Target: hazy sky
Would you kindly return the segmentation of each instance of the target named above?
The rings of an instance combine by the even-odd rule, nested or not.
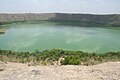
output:
[[[95,13],[99,14],[103,13],[105,14],[109,13],[120,14],[120,0],[0,0],[0,13],[11,12],[16,13],[14,12],[23,13],[23,12],[26,13],[30,12],[33,13],[40,12],[45,13],[49,13],[49,12],[53,13],[57,12],[57,13],[61,12],[59,13]]]

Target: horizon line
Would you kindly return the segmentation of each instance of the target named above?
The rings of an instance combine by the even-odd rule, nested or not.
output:
[[[75,13],[71,12],[0,12],[0,14],[84,14],[97,15],[120,15],[120,13],[86,13],[80,12],[82,13],[73,12]]]

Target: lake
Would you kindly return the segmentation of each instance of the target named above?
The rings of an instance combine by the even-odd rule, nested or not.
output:
[[[42,22],[32,23],[28,22],[9,24],[0,26],[0,28],[4,29],[6,30],[5,34],[0,34],[0,49],[6,50],[23,51],[30,51],[32,52],[36,50],[42,50],[58,48],[68,50],[79,50],[87,52],[93,52],[102,53],[112,51],[120,51],[120,28],[118,27],[88,27],[69,25],[63,25],[59,23],[59,24],[55,22],[51,22],[45,21],[47,22]]]

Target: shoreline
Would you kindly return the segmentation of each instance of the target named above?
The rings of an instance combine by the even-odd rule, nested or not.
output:
[[[5,34],[5,30],[1,29],[0,30],[0,34]]]
[[[4,62],[4,61],[11,62],[27,63],[29,64],[29,66],[33,65],[37,66],[35,65],[57,65],[55,66],[64,65],[86,65],[86,66],[99,64],[101,63],[113,61],[120,61],[120,52],[108,52],[103,54],[91,53],[80,51],[73,51],[58,49],[54,49],[50,50],[38,51],[38,50],[32,53],[28,52],[17,52],[9,50],[0,50],[0,60]]]
[[[114,26],[119,27],[120,25],[120,18],[119,20],[120,14],[113,14],[109,15],[111,14],[105,15],[99,15],[95,14],[97,15],[93,14],[95,15],[91,14],[72,14],[68,13],[70,14],[64,13],[28,13],[12,14],[4,14],[0,13],[0,24],[8,23],[12,22],[27,21],[38,21],[36,20],[40,21],[38,20],[42,21],[46,20],[51,21],[76,21],[85,23],[89,23],[94,24],[92,23],[97,24],[104,24],[110,26]]]

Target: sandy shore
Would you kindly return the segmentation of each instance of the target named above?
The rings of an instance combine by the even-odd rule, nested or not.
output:
[[[109,62],[96,65],[92,66],[83,66],[79,65],[79,66],[72,65],[62,66],[30,66],[29,68],[27,64],[16,63],[12,63],[8,62],[5,66],[6,67],[5,70],[1,71],[0,72],[0,80],[120,80],[120,62]]]

